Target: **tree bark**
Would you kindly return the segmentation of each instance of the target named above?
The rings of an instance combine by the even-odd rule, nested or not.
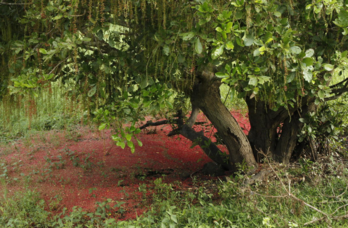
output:
[[[203,112],[212,123],[223,140],[229,152],[229,156],[231,165],[231,170],[234,171],[238,170],[237,164],[241,164],[245,162],[249,168],[256,168],[257,164],[251,147],[248,139],[235,119],[222,102],[221,99],[219,89],[221,82],[210,72],[203,72],[193,89],[191,96],[191,100],[192,104],[202,110]]]
[[[300,110],[296,111],[293,115],[285,120],[283,124],[281,135],[277,144],[277,146],[273,154],[273,157],[276,161],[284,163],[289,163],[292,154],[297,144],[298,137],[297,136],[300,131],[304,125],[300,120],[300,118],[305,116],[310,112],[315,112],[317,107],[311,99],[303,106],[301,112]]]
[[[198,144],[209,158],[210,158],[216,163],[222,167],[226,170],[230,170],[231,168],[228,157],[224,157],[224,155],[222,151],[213,143],[212,143],[210,139],[204,136],[203,132],[197,132],[193,129],[187,125],[186,124],[181,127],[180,134],[182,135],[193,142]]]
[[[296,146],[298,138],[297,136],[303,125],[299,120],[299,115],[296,111],[293,116],[287,118],[284,122],[281,131],[281,135],[279,139],[276,147],[273,153],[273,158],[278,162],[287,164],[290,160],[292,154]]]
[[[295,107],[287,109],[281,107],[276,111],[271,110],[265,102],[261,101],[256,101],[255,99],[245,98],[249,109],[249,117],[251,128],[248,137],[252,146],[257,161],[259,161],[263,156],[257,153],[260,151],[268,155],[278,162],[289,163],[292,154],[296,146],[298,138],[297,135],[304,125],[298,120],[303,116],[309,112],[315,111],[314,98],[312,97],[306,97],[302,99],[302,107]]]
[[[281,110],[276,111],[278,112],[273,111],[268,108],[266,103],[262,101],[257,101],[254,99],[246,98],[246,102],[248,106],[249,112],[249,119],[251,127],[248,136],[248,138],[252,147],[256,160],[259,161],[265,156],[259,153],[263,153],[271,156],[273,153],[277,145],[278,133],[280,125],[283,121],[283,118],[286,118],[288,116]]]

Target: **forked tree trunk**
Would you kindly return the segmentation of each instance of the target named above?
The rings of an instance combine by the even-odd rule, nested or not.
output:
[[[291,117],[286,118],[283,124],[281,134],[274,152],[273,151],[273,156],[276,161],[284,163],[289,163],[292,154],[297,144],[298,139],[298,135],[304,124],[300,120],[301,117],[305,117],[309,112],[315,112],[317,107],[314,103],[313,99],[309,99],[307,103],[299,110],[293,113]]]
[[[263,156],[257,153],[261,152],[273,158],[275,161],[283,163],[289,163],[292,154],[297,144],[298,135],[303,126],[299,119],[307,114],[307,113],[315,111],[314,98],[305,97],[302,102],[303,105],[299,108],[295,107],[289,110],[281,107],[276,111],[270,110],[265,102],[259,101],[255,101],[255,99],[246,99],[249,110],[249,117],[251,128],[248,137],[258,162]]]
[[[242,164],[244,161],[249,168],[256,168],[257,164],[251,147],[248,139],[235,119],[222,102],[221,100],[219,88],[221,84],[213,75],[203,75],[200,82],[195,84],[191,98],[192,104],[196,106],[203,111],[203,112],[212,123],[217,130],[219,135],[223,140],[229,152],[229,155],[231,166],[230,170],[237,171],[237,164]]]
[[[257,163],[264,155],[259,156],[259,151],[271,157],[277,162],[288,163],[290,159],[297,142],[299,132],[303,125],[298,119],[305,116],[307,113],[315,111],[314,97],[306,97],[302,98],[302,104],[299,108],[298,106],[287,109],[280,107],[276,112],[269,108],[268,104],[262,101],[248,98],[245,99],[249,110],[249,118],[251,126],[248,137],[246,136],[237,122],[222,102],[219,89],[221,82],[216,78],[212,72],[203,71],[192,89],[191,100],[193,107],[200,108],[217,130],[220,137],[221,137],[229,152],[230,169],[236,171],[238,168],[237,164],[241,164],[245,162],[248,167],[257,167]],[[191,127],[197,114],[197,109],[194,108],[192,115],[186,125]]]
[[[281,134],[279,138],[276,146],[273,152],[272,153],[275,160],[282,163],[289,163],[292,154],[296,146],[298,138],[298,136],[297,136],[303,125],[299,120],[299,115],[296,111],[291,117],[292,118],[286,118],[281,129]]]
[[[269,112],[265,107],[265,102],[256,101],[255,99],[246,99],[249,111],[249,119],[251,127],[248,136],[248,138],[252,147],[256,160],[260,161],[263,157],[262,153],[266,154],[271,153],[274,149],[276,145],[277,135],[277,128],[279,127],[280,121],[275,121],[270,117]]]

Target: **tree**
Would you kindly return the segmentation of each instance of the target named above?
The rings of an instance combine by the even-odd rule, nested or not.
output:
[[[141,117],[140,107],[150,107],[155,110],[172,105],[169,100],[174,89],[182,97],[189,97],[193,108],[190,118],[185,120],[179,111],[176,119],[165,122],[175,123],[177,127],[170,135],[181,134],[199,144],[212,159],[228,169],[237,170],[237,164],[245,162],[249,167],[256,167],[260,151],[270,154],[276,161],[288,163],[296,146],[299,132],[304,125],[303,118],[310,113],[315,112],[320,104],[328,100],[336,99],[347,91],[348,80],[345,76],[347,57],[348,12],[344,0],[279,0],[234,0],[230,1],[208,0],[185,1],[181,0],[84,0],[67,1],[25,0],[11,4],[2,2],[0,6],[6,11],[6,18],[14,19],[19,25],[12,24],[11,39],[2,39],[0,48],[3,61],[1,68],[9,72],[1,78],[10,90],[2,91],[2,96],[20,96],[25,93],[35,97],[35,91],[44,87],[52,80],[75,81],[76,89],[71,92],[71,96],[85,101],[85,109],[96,110],[96,118],[101,122],[100,129],[110,125],[114,119],[136,121]],[[226,84],[244,99],[248,106],[251,129],[247,137],[236,121],[221,101],[219,90],[220,84]],[[225,159],[213,143],[191,128],[200,109],[213,124],[229,151],[229,161]],[[132,139],[139,130],[133,126],[119,130],[112,138],[123,148],[127,145],[134,151]],[[332,84],[333,77],[343,78],[339,83]],[[12,82],[2,79],[11,78]]]

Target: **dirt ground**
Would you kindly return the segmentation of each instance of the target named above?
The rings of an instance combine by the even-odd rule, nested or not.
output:
[[[151,204],[151,197],[144,197],[143,193],[150,195],[154,187],[154,179],[161,178],[163,182],[173,183],[173,189],[186,190],[194,185],[192,175],[198,180],[203,179],[214,179],[214,177],[202,175],[199,171],[205,163],[211,161],[198,146],[191,148],[192,143],[181,136],[167,137],[166,135],[173,129],[168,125],[147,128],[136,137],[144,143],[142,147],[137,146],[133,155],[129,148],[122,149],[114,144],[111,138],[111,130],[106,130],[101,132],[87,127],[78,127],[69,130],[40,132],[10,145],[0,148],[0,173],[6,181],[0,186],[0,190],[8,189],[9,195],[20,190],[32,189],[39,192],[46,203],[48,212],[59,213],[65,208],[70,212],[74,206],[80,207],[84,210],[93,211],[97,208],[96,202],[102,202],[108,199],[115,204],[122,202],[122,211],[115,212],[114,217],[122,220],[135,218],[143,213]],[[250,128],[247,118],[238,112],[232,112],[246,133]],[[197,127],[197,130],[204,130],[206,136],[213,136],[214,130],[209,126],[209,122],[201,115],[197,121],[207,121],[206,125]],[[144,188],[148,189],[147,194],[140,190]]]

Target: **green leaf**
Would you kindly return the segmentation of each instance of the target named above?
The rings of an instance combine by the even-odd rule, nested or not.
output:
[[[62,58],[66,58],[68,51],[67,49],[63,49],[60,54]]]
[[[137,138],[137,142],[140,147],[144,146],[143,145],[143,143],[139,140]]]
[[[167,56],[169,55],[170,51],[170,49],[168,45],[164,45],[163,49],[163,53]]]
[[[129,141],[131,141],[132,135],[131,134],[127,134],[126,136],[126,140]]]
[[[195,50],[197,54],[201,54],[203,50],[203,48],[199,38],[196,38],[195,46]]]
[[[306,69],[306,70],[303,71],[304,78],[307,82],[311,82],[312,78],[312,72],[311,72]]]
[[[271,77],[267,76],[259,76],[258,79],[258,83],[260,84],[264,84],[266,82],[270,81]]]
[[[232,69],[230,65],[228,64],[225,65],[225,70],[230,74]]]
[[[122,147],[120,148],[124,149],[126,145],[125,142],[121,141],[118,141],[116,144],[116,145]]]
[[[301,48],[297,46],[292,46],[290,49],[291,53],[296,54],[300,54],[301,52]]]
[[[184,41],[187,41],[192,39],[195,35],[195,33],[193,32],[186,32],[188,33],[184,33],[180,34],[180,35]]]
[[[301,61],[307,65],[305,66],[309,66],[313,65],[314,61],[312,58],[305,58]]]
[[[277,12],[274,12],[274,15],[277,17],[281,17],[281,13],[279,11],[275,11]]]
[[[223,54],[223,48],[224,46],[222,45],[214,49],[211,55],[212,59],[216,59]]]
[[[267,47],[263,46],[258,49],[260,54],[263,55],[266,50],[266,48]]]
[[[125,133],[123,129],[121,129],[121,133],[120,131],[122,137],[125,138],[126,134],[125,136]]]
[[[325,97],[325,92],[323,90],[319,90],[318,93],[318,97],[323,100]]]
[[[236,42],[239,46],[244,47],[244,45],[241,38],[237,36],[236,38]]]
[[[136,128],[134,132],[135,134],[139,134],[141,131],[141,129],[140,128]]]
[[[87,95],[89,96],[87,97],[92,97],[94,94],[95,96],[95,94],[97,90],[96,91],[96,86],[95,86],[91,89],[90,89]]]
[[[233,50],[234,49],[234,45],[232,41],[228,41],[226,44],[226,48],[230,50]]]
[[[117,135],[115,134],[111,136],[112,140],[116,142],[120,141],[122,139]]]
[[[41,49],[40,47],[39,52],[43,54],[47,54],[47,50],[46,50],[42,48]]]
[[[323,64],[324,69],[327,71],[332,71],[334,68],[335,67],[331,64]]]
[[[316,98],[315,101],[315,105],[319,105],[320,103],[320,99]]]
[[[58,15],[52,18],[52,20],[57,20],[61,19],[63,15],[62,14],[58,14]]]
[[[333,22],[337,25],[341,27],[347,27],[348,25],[348,11],[347,11],[342,8],[340,8],[340,11],[338,17],[338,18]]]
[[[236,0],[235,2],[233,1],[232,0],[231,5],[238,7],[242,7],[244,4],[244,0]]]
[[[48,80],[52,79],[54,76],[54,74],[48,74],[43,77],[47,80]]]
[[[219,19],[217,20],[224,21],[225,21],[231,18],[232,12],[230,11],[225,10],[220,14],[219,14],[217,18]]]
[[[305,57],[312,57],[314,53],[314,50],[312,49],[308,49],[305,53]]]
[[[203,13],[210,13],[214,11],[214,10],[210,4],[209,6],[209,4],[206,0],[203,4],[198,6],[198,11],[202,12]]]
[[[173,222],[178,223],[176,215],[171,215],[171,219]]]
[[[292,73],[290,73],[287,77],[287,83],[289,83],[293,81],[296,75],[293,71]]]
[[[230,33],[232,29],[233,25],[233,23],[232,22],[228,22],[226,26],[226,30],[225,31],[226,33]]]
[[[250,80],[249,81],[249,85],[257,86],[258,82],[257,78],[254,76],[249,76]]]
[[[244,41],[244,45],[246,46],[250,46],[254,43],[254,39],[253,35],[249,34],[245,36],[243,40]]]
[[[127,144],[129,148],[130,148],[132,153],[136,152],[135,151],[135,148],[133,142],[131,141],[127,141]]]
[[[228,75],[224,73],[220,72],[216,72],[218,73],[215,73],[215,76],[219,78],[224,78],[228,77]]]
[[[84,37],[83,36],[82,41],[86,42],[90,42],[92,39],[88,37]]]
[[[106,123],[104,123],[100,125],[98,129],[100,130],[100,131],[105,129],[106,127]]]
[[[223,31],[222,28],[218,27],[217,26],[216,31],[221,33]]]

